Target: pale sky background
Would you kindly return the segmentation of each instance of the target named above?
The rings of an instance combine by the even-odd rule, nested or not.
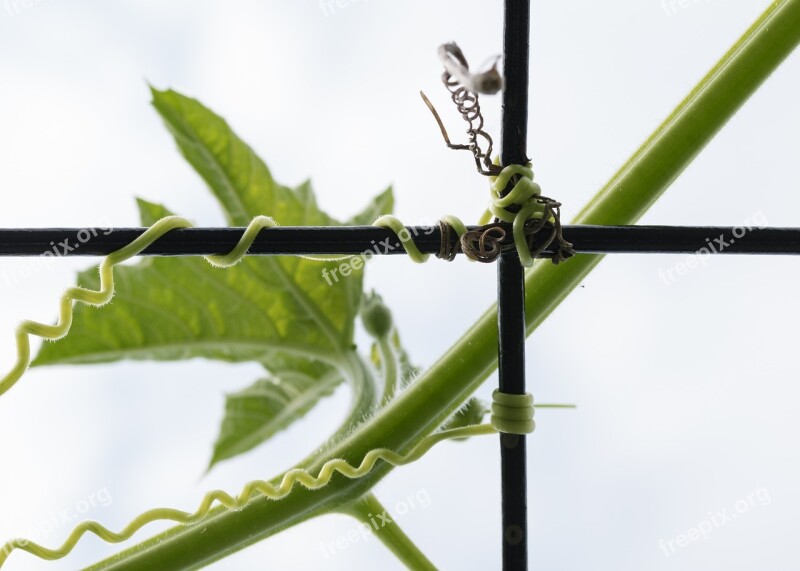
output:
[[[485,204],[486,181],[474,172],[469,155],[447,151],[417,92],[423,88],[438,106],[453,134],[462,130],[439,82],[438,44],[455,39],[476,65],[501,51],[502,2],[354,0],[326,15],[317,1],[127,1],[7,0],[0,8],[0,227],[137,225],[134,196],[155,200],[207,226],[224,223],[214,200],[179,154],[150,103],[146,81],[196,97],[222,115],[264,158],[279,181],[292,185],[312,177],[322,208],[344,219],[391,183],[395,187],[398,213],[410,225],[449,213],[475,221]],[[800,394],[796,340],[800,258],[717,257],[667,285],[658,275],[686,257],[627,255],[607,259],[528,341],[527,379],[537,401],[578,403],[576,411],[540,411],[529,446],[531,557],[535,569],[732,570],[796,568],[800,527]],[[224,394],[251,384],[259,367],[199,362],[136,363],[34,370],[0,400],[0,534],[3,540],[46,525],[55,513],[82,509],[92,496],[105,499],[85,514],[117,530],[143,510],[161,505],[194,510],[206,489],[237,491],[246,480],[273,476],[313,449],[343,416],[349,399],[344,387],[298,424],[255,451],[202,476],[221,418]],[[530,151],[544,193],[562,200],[564,219],[570,220],[767,5],[768,0],[695,0],[673,10],[656,0],[534,1]],[[800,139],[800,53],[783,65],[641,221],[653,224],[739,224],[760,215],[772,226],[800,226],[800,186],[796,171]],[[442,570],[500,568],[498,439],[494,437],[440,445],[417,464],[396,470],[377,487],[377,496],[389,507],[413,495],[430,500],[398,519],[405,530]],[[430,365],[495,297],[495,269],[463,261],[415,266],[398,256],[372,262],[366,279],[391,305],[401,334],[416,363]],[[321,547],[354,527],[345,516],[326,516],[301,525],[218,563],[212,569],[399,569],[399,565],[375,537],[326,558]],[[25,259],[0,259],[0,368],[13,364],[15,324],[22,318],[55,319],[59,294],[92,259],[67,259],[18,281],[6,279],[25,265]],[[88,536],[67,560],[44,564],[23,553],[12,554],[6,569],[73,570],[119,550]],[[667,556],[660,546],[724,511],[736,517]],[[499,136],[499,99],[484,98],[488,130]],[[70,529],[61,524],[44,538],[45,545],[60,544]],[[165,526],[152,525],[133,540],[143,540]],[[497,380],[492,377],[479,392],[487,398]]]

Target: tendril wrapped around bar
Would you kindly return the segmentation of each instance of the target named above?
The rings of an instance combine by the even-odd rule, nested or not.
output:
[[[487,214],[482,219],[483,227],[468,232],[460,230],[463,226],[448,225],[447,219],[440,223],[442,246],[438,257],[449,260],[454,259],[457,252],[462,251],[471,259],[483,262],[493,262],[504,248],[507,231],[499,223],[504,222],[511,223],[514,242],[522,264],[528,268],[554,241],[558,246],[551,259],[556,265],[574,255],[572,245],[563,238],[560,216],[560,202],[541,195],[541,188],[534,180],[530,165],[508,165],[504,167],[492,161],[493,139],[485,130],[479,100],[479,93],[494,94],[503,88],[503,79],[497,70],[497,61],[488,71],[475,74],[470,72],[468,63],[460,48],[453,42],[439,47],[439,55],[445,68],[441,79],[463,119],[467,123],[468,144],[455,144],[451,142],[440,116],[425,94],[420,92],[421,97],[433,115],[449,149],[470,151],[474,158],[478,172],[492,179],[492,196]],[[448,239],[454,230],[460,241],[451,245]],[[544,241],[539,241],[536,234],[551,229]],[[495,224],[487,224],[492,214],[495,218]],[[514,185],[509,192],[505,192],[510,184]]]

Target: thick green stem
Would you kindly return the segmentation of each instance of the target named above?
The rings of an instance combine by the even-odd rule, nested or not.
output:
[[[576,222],[586,224],[628,224],[636,221],[800,41],[800,0],[777,0],[768,9],[577,217]],[[106,570],[175,569],[199,568],[276,533],[308,517],[328,511],[360,497],[389,472],[390,467],[380,463],[369,475],[354,481],[337,475],[326,488],[313,492],[300,488],[278,503],[258,498],[237,513],[218,509],[201,525],[173,528],[92,568]],[[497,332],[495,307],[491,307],[443,357],[372,419],[311,464],[315,469],[331,457],[343,457],[356,464],[371,449],[385,447],[403,452],[439,426],[441,422],[457,410],[496,367]],[[539,262],[526,276],[527,330],[533,331],[602,258],[598,256],[579,256],[559,266]]]
[[[364,524],[394,553],[396,557],[410,569],[422,571],[436,571],[436,568],[403,531],[400,527],[374,495],[370,493],[339,510],[354,517]]]

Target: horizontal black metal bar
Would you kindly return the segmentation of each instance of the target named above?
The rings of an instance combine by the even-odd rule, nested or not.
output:
[[[800,228],[692,227],[670,226],[569,226],[564,226],[564,238],[573,243],[576,253],[695,253],[746,254],[800,254]],[[406,253],[395,236],[389,229],[370,226],[350,227],[279,227],[262,230],[250,249],[250,255],[374,254],[389,255]],[[104,229],[53,228],[49,229],[0,229],[0,256],[97,256],[106,255],[128,244],[144,232],[145,228],[130,228]],[[243,228],[190,228],[171,231],[145,250],[141,255],[172,256],[220,254],[230,251],[242,235]],[[436,253],[441,245],[439,227],[416,226],[406,228],[423,253]]]
[[[566,239],[574,244],[575,251],[579,253],[600,253],[604,254],[623,253],[679,253],[692,254],[696,253],[723,254],[776,254],[795,255],[800,254],[800,228],[791,228],[703,227],[667,226],[598,226],[581,225],[577,226],[565,226],[564,235]]]

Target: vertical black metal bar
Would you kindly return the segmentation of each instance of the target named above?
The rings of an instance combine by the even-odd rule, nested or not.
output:
[[[505,0],[504,31],[504,78],[501,165],[526,164],[528,160],[526,147],[527,135],[529,67],[530,0]],[[502,254],[498,262],[499,388],[503,393],[525,394],[525,341],[526,337],[524,272],[515,249]],[[524,436],[501,434],[502,521],[503,545],[503,571],[528,571],[526,456],[526,441]]]

